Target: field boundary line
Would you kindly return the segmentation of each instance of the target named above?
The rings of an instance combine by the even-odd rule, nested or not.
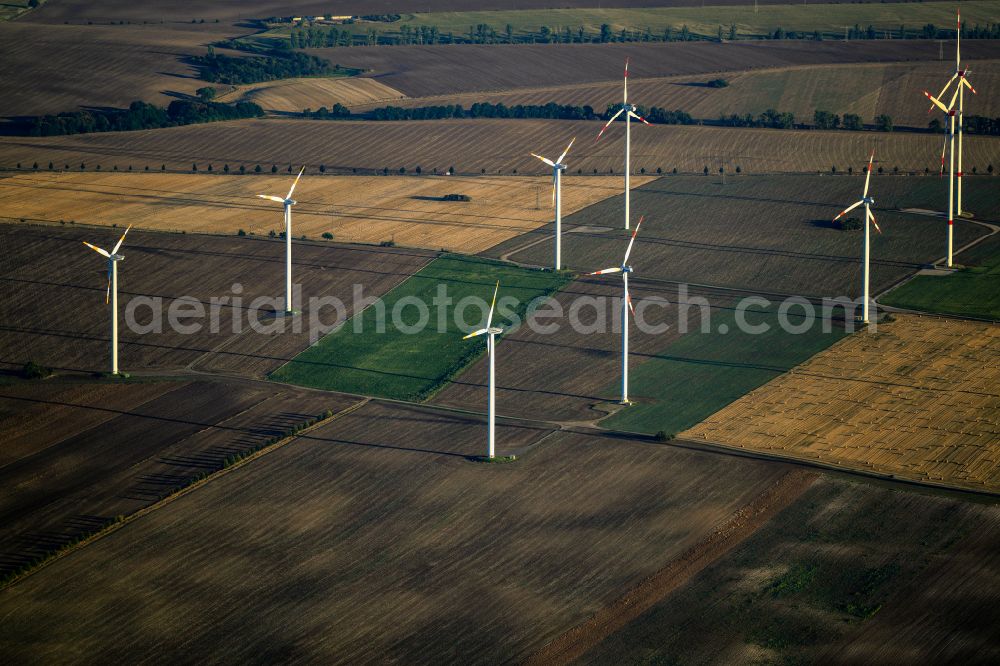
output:
[[[690,450],[705,450],[720,453],[730,453],[752,458],[784,463],[824,471],[864,477],[871,479],[920,488],[957,493],[996,500],[1000,499],[1000,492],[984,488],[980,489],[939,482],[909,478],[895,473],[863,469],[846,463],[831,462],[741,447],[710,440],[700,440],[685,438],[675,444]]]
[[[590,619],[558,636],[526,659],[523,663],[529,666],[568,664],[582,657],[591,649],[641,615],[678,588],[733,549],[793,502],[819,478],[817,474],[796,468],[788,472],[735,512],[722,523],[714,527],[711,533],[652,575],[596,613]]]
[[[72,545],[55,551],[35,566],[15,576],[0,586],[0,594],[25,579],[43,570],[52,564],[117,531],[126,525],[183,497],[212,481],[228,473],[283,447],[318,428],[326,425],[363,407],[370,402],[370,398],[365,398],[340,411],[272,444],[260,449],[225,467],[218,469],[159,500],[128,515],[118,519]]]

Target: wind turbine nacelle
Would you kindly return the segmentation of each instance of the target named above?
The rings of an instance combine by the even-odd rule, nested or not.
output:
[[[110,257],[112,261],[118,262],[119,261],[123,261],[124,259],[124,255],[120,254],[115,254]]]
[[[498,327],[492,327],[488,329],[488,333],[494,335],[498,335],[502,333],[503,333],[503,329]]]
[[[863,200],[864,203],[870,206],[874,206],[875,202],[873,198],[871,197],[865,197]]]
[[[565,171],[567,169],[567,165],[563,164],[557,164],[556,163],[555,168],[561,171]]]
[[[288,206],[292,206],[298,203],[296,202],[298,201],[291,199],[286,199],[284,203]]]
[[[630,266],[623,266],[621,270],[622,270],[623,275],[625,273],[629,273],[633,272],[633,268]]]

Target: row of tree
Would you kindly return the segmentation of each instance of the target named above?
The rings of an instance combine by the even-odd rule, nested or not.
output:
[[[259,117],[265,115],[263,110],[258,104],[242,102],[233,105],[227,104],[186,100],[175,100],[164,108],[138,101],[133,102],[126,110],[91,110],[40,116],[27,119],[21,126],[26,134],[33,136],[50,136],[97,132],[142,130],[209,122]]]
[[[287,43],[293,48],[325,48],[360,45],[450,44],[459,43],[490,44],[541,43],[591,43],[664,42],[702,40],[715,38],[719,40],[756,39],[806,39],[843,38],[849,40],[899,39],[951,39],[957,34],[956,30],[942,29],[930,23],[913,30],[901,25],[897,29],[877,28],[873,25],[846,27],[844,32],[804,31],[785,30],[780,26],[764,34],[740,34],[736,24],[719,25],[715,35],[695,33],[685,24],[678,28],[670,26],[654,31],[650,27],[614,30],[610,24],[602,24],[597,31],[591,31],[582,26],[541,26],[535,31],[516,31],[512,23],[499,28],[486,22],[469,26],[465,33],[446,32],[433,25],[412,26],[406,23],[391,31],[367,26],[363,35],[353,26],[302,25],[293,29]],[[969,38],[1000,39],[1000,24],[989,23],[984,26],[962,27],[962,35]]]

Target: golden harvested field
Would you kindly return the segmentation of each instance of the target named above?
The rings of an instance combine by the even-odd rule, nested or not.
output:
[[[463,174],[498,173],[542,174],[551,172],[529,153],[559,151],[574,135],[580,138],[568,158],[567,184],[578,173],[621,173],[623,127],[614,127],[599,144],[593,141],[602,125],[597,121],[517,120],[478,119],[392,122],[334,121],[270,118],[144,131],[38,138],[0,137],[0,167],[30,166],[37,161],[41,170],[50,162],[77,170],[82,162],[88,171],[147,167],[189,170],[194,162],[204,171],[208,165],[253,168],[258,163],[268,172],[272,163],[284,168],[291,162],[307,164],[312,170],[324,164],[329,171],[395,171],[404,166],[410,173],[419,165],[426,174],[436,168],[441,174],[451,166]],[[876,141],[883,165],[909,170],[939,169],[940,138],[931,134],[757,129],[659,125],[635,128],[632,138],[633,170],[701,172],[704,166],[724,161],[741,167],[745,173],[799,172],[828,172],[833,164],[843,172],[850,164],[859,169]],[[967,136],[963,147],[966,169],[1000,163],[1000,137]]]
[[[392,103],[397,104],[407,96],[373,78],[352,77],[348,78],[313,78],[287,79],[244,86],[218,97],[218,101],[227,102],[247,101],[257,103],[268,112],[299,113],[306,109],[331,108],[338,103],[350,107],[363,105],[376,106]]]
[[[860,333],[850,336],[801,366],[759,388],[678,437],[696,441],[700,440],[930,483],[998,492],[1000,483],[1000,325],[897,314],[894,322],[879,325],[877,333]]]
[[[751,113],[756,115],[770,108],[793,113],[798,122],[812,123],[815,110],[824,110],[841,115],[848,113],[858,114],[869,124],[877,114],[890,114],[896,126],[925,127],[931,118],[940,118],[940,114],[928,115],[921,91],[930,88],[936,93],[951,74],[950,63],[934,61],[914,62],[782,67],[771,69],[656,78],[630,78],[630,97],[647,109],[653,106],[686,111],[696,119],[716,119],[722,115]],[[561,104],[589,105],[599,112],[621,97],[621,80],[602,83],[526,88],[497,93],[471,93],[407,99],[394,104],[405,107],[459,103],[467,108],[477,102],[542,105],[554,101]],[[966,114],[993,117],[1000,114],[1000,60],[969,61],[972,71],[970,77],[977,89],[977,96],[967,95]],[[724,78],[730,85],[725,88],[712,88],[703,84],[713,78]],[[382,103],[361,104],[358,109],[379,107]]]
[[[464,177],[304,176],[293,197],[299,202],[293,209],[293,236],[317,239],[329,231],[339,241],[373,243],[392,240],[398,245],[476,253],[551,221],[551,177]],[[294,177],[287,175],[243,176],[143,173],[40,173],[0,179],[0,221],[68,221],[90,224],[128,226],[149,229],[234,234],[240,229],[260,235],[283,230],[282,206],[255,197],[258,193],[285,196]],[[600,177],[565,181],[563,185],[563,216],[621,192],[621,178]],[[468,194],[472,202],[442,202],[441,197],[450,193]],[[634,188],[653,179],[647,177],[632,179]]]

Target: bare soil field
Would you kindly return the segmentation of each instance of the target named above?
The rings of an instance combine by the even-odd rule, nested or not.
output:
[[[579,660],[587,664],[654,663],[818,663],[841,664],[864,662],[989,663],[1000,657],[993,629],[999,620],[995,596],[1000,584],[1000,511],[997,506],[887,489],[823,476],[799,500],[740,545]]]
[[[620,82],[625,58],[631,58],[630,76],[637,78],[694,75],[782,67],[874,62],[939,61],[939,48],[937,40],[864,40],[860,41],[762,40],[764,41],[639,43],[613,44],[459,45],[371,47],[312,49],[308,51],[342,65],[367,70],[381,82],[412,97],[466,93],[511,91],[516,88],[581,85],[602,82]],[[963,57],[970,60],[995,58],[998,49],[996,40],[967,40],[963,47]],[[948,74],[949,57],[953,58],[953,44],[947,41],[944,46],[945,59],[940,64],[944,77]],[[922,107],[921,100],[917,98],[913,105]]]
[[[159,24],[159,19],[147,25],[39,25],[22,21],[0,23],[0,78],[3,82],[4,104],[0,113],[4,116],[36,115],[80,110],[89,107],[126,107],[136,99],[165,106],[178,97],[192,94],[206,83],[197,79],[195,69],[183,61],[184,56],[203,54],[206,44],[240,34],[244,30],[223,24]]]
[[[72,383],[52,380],[14,383],[0,388],[0,430],[5,438],[0,478],[6,491],[0,500],[0,573],[4,573],[97,528],[119,515],[128,515],[175,490],[200,473],[218,469],[228,455],[249,450],[330,409],[336,413],[350,405],[353,399],[269,384],[239,384],[205,381],[163,381],[116,383],[94,382]]]
[[[935,94],[950,74],[949,64],[936,61],[778,67],[774,68],[655,78],[630,77],[630,97],[646,109],[654,106],[687,112],[697,119],[714,120],[724,115],[749,113],[755,116],[770,108],[793,113],[797,122],[812,123],[815,110],[824,110],[841,115],[848,113],[857,114],[868,124],[879,114],[890,114],[895,126],[925,128],[930,120],[940,116],[927,114],[928,105],[921,104],[922,90],[933,89]],[[561,104],[589,105],[600,112],[621,97],[621,80],[602,83],[525,88],[495,93],[468,93],[403,99],[391,104],[403,107],[415,107],[439,104],[461,104],[467,108],[478,102],[502,103],[506,105],[543,105],[554,101]],[[1000,113],[1000,60],[983,60],[970,63],[978,95],[967,95],[966,114],[993,117]],[[714,88],[706,85],[709,79],[726,79],[728,87]],[[379,102],[359,103],[357,110],[385,106]]]
[[[476,253],[552,221],[551,177],[470,177],[328,176],[313,173],[304,176],[294,194],[298,202],[293,211],[293,236],[320,240],[322,233],[332,233],[337,241],[377,244],[392,240],[396,245]],[[281,170],[280,175],[246,177],[202,174],[118,173],[33,173],[0,179],[0,221],[56,222],[73,220],[78,223],[125,227],[131,223],[142,229],[234,234],[240,229],[260,236],[283,230],[282,206],[255,197],[259,193],[284,196],[295,177]],[[621,179],[610,177],[567,180],[562,187],[564,216],[621,192]],[[470,202],[443,201],[445,194],[470,195]],[[649,182],[652,177],[636,177],[634,187]]]
[[[53,166],[92,170],[161,168],[189,171],[192,165],[253,169],[304,163],[312,170],[324,166],[333,173],[398,172],[398,168],[443,173],[453,166],[461,174],[543,174],[551,172],[529,153],[565,146],[574,135],[580,139],[568,159],[567,184],[574,174],[621,174],[623,128],[614,127],[598,145],[591,140],[600,131],[600,121],[514,120],[480,119],[387,122],[371,121],[333,121],[271,118],[143,131],[39,138],[0,137],[0,167]],[[637,128],[632,137],[632,169],[637,173],[653,174],[658,169],[701,173],[703,168],[723,162],[746,173],[823,172],[855,165],[857,171],[877,140],[881,162],[908,172],[939,169],[941,138],[932,134],[758,129],[660,125]],[[964,154],[967,173],[976,165],[981,173],[989,163],[1000,164],[1000,137],[966,136]]]
[[[555,435],[540,442],[546,431],[507,425],[498,427],[500,451],[527,449],[515,464],[482,465],[466,458],[483,450],[484,423],[415,407],[370,404],[208,484],[37,573],[0,594],[0,640],[8,654],[46,659],[139,660],[169,651],[208,660],[222,658],[254,663],[293,658],[309,661],[361,661],[374,654],[411,663],[457,659],[475,662],[519,660],[606,605],[695,543],[788,472],[783,466],[582,435]],[[249,622],[258,628],[251,636],[238,629]]]
[[[810,296],[859,296],[863,233],[834,229],[829,222],[845,206],[860,197],[864,176],[730,176],[724,186],[717,176],[664,177],[631,192],[632,216],[647,216],[632,254],[637,279],[648,278]],[[872,287],[876,294],[946,253],[946,223],[939,218],[894,212],[912,202],[921,202],[918,208],[942,210],[948,202],[945,181],[936,177],[896,177],[873,175],[871,188],[877,204],[874,212],[884,233],[872,235]],[[563,220],[569,231],[562,251],[567,268],[590,272],[618,262],[627,241],[621,220],[622,201],[620,196],[603,201]],[[514,261],[543,265],[547,260],[546,245],[529,245],[551,233],[548,226],[487,251],[488,256],[507,256]],[[993,178],[966,178],[965,190],[969,208],[989,220],[998,214]],[[989,230],[964,220],[955,223],[956,246],[987,234]]]
[[[739,400],[679,436],[690,440],[711,442],[940,485],[1000,492],[1000,393],[996,392],[1000,379],[1000,327],[991,324],[898,314],[894,322],[880,324],[876,333],[863,332],[847,338],[798,367]]]
[[[284,292],[284,246],[279,240],[156,233],[132,231],[121,250],[127,259],[119,265],[120,362],[123,372],[192,367],[251,376],[262,376],[294,357],[309,344],[309,297],[335,295],[344,301],[349,317],[354,307],[353,284],[363,285],[365,296],[378,296],[399,283],[431,259],[426,251],[295,242],[293,250],[293,279],[302,285],[302,313],[289,322],[274,317],[275,299]],[[104,371],[108,368],[109,312],[105,304],[106,268],[100,257],[82,245],[83,239],[104,247],[114,244],[122,229],[3,225],[0,229],[0,277],[10,291],[0,304],[0,368],[18,369],[29,360],[60,371]],[[161,321],[162,331],[135,332],[125,324],[128,302],[139,296],[162,298],[162,316],[156,319],[150,305],[136,308],[135,322],[142,326]],[[200,329],[188,334],[169,325],[169,309],[179,298],[189,302],[185,308],[203,307],[204,317],[178,320],[183,325],[202,323]],[[212,332],[210,298],[229,297],[218,309],[218,332]],[[337,317],[329,307],[316,315],[323,324],[331,325]],[[260,310],[260,334],[250,326],[251,310]],[[231,291],[236,283],[243,292]]]
[[[405,99],[405,95],[373,78],[354,77],[350,78],[315,78],[287,79],[243,86],[234,91],[218,96],[216,101],[225,102],[247,101],[257,103],[266,111],[276,113],[300,113],[306,109],[316,110],[322,107],[331,108],[337,103],[350,107],[369,105],[397,104]]]

